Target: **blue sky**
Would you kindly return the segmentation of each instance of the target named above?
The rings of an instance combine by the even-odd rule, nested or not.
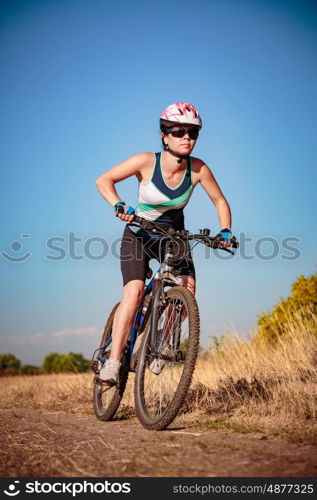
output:
[[[100,174],[138,151],[160,151],[159,114],[169,104],[178,100],[190,101],[200,110],[204,127],[194,152],[210,166],[232,208],[234,234],[252,239],[246,245],[247,259],[240,251],[233,259],[223,260],[213,254],[207,259],[204,247],[194,249],[201,322],[202,343],[207,346],[210,335],[219,335],[233,328],[245,335],[255,326],[258,313],[269,310],[280,297],[288,295],[291,283],[301,274],[316,273],[315,245],[316,181],[316,106],[317,47],[316,8],[313,1],[222,0],[174,1],[167,5],[149,1],[65,0],[12,1],[2,1],[0,10],[1,68],[1,215],[2,229],[0,253],[2,318],[0,332],[0,352],[14,352],[25,363],[40,364],[46,352],[83,352],[87,357],[93,351],[110,308],[120,298],[122,286],[119,262],[115,254],[124,226],[96,190],[95,181]],[[209,226],[214,234],[219,230],[216,212],[203,189],[198,185],[185,212],[187,229],[195,231]],[[137,180],[131,177],[117,186],[119,195],[133,207],[137,198]],[[57,244],[64,252],[46,248],[50,238],[60,238]],[[285,249],[287,237],[296,239],[289,243],[295,250]],[[106,244],[114,247],[106,253]]]

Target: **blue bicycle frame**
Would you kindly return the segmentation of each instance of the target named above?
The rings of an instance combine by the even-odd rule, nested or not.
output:
[[[145,317],[142,313],[144,298],[152,291],[153,287],[154,280],[154,276],[153,276],[147,286],[145,287],[144,292],[143,299],[139,307],[138,308],[134,322],[130,333],[129,340],[129,361],[132,354],[134,346],[137,336],[139,330],[140,330],[145,318]]]

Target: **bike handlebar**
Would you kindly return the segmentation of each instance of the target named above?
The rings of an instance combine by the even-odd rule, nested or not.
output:
[[[152,232],[156,232],[161,234],[171,239],[175,238],[179,238],[185,240],[194,240],[199,241],[203,243],[207,246],[214,249],[218,248],[233,254],[233,252],[226,247],[220,245],[224,240],[222,236],[218,235],[214,237],[209,237],[210,230],[206,228],[202,230],[200,230],[200,234],[192,234],[187,230],[176,230],[172,228],[167,228],[157,223],[150,221],[139,216],[135,215],[133,220],[131,224],[135,222],[139,224],[140,228]],[[235,248],[239,248],[239,244],[233,236],[230,242],[230,247]]]

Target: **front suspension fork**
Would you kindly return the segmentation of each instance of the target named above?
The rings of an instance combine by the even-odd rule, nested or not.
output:
[[[158,325],[160,306],[166,304],[166,295],[164,289],[163,283],[161,280],[157,280],[154,284],[153,289],[152,309],[150,329],[150,341],[151,355],[155,356],[157,348],[157,341]]]

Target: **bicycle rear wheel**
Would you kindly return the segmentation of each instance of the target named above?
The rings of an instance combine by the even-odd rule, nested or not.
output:
[[[94,411],[97,418],[103,421],[108,421],[113,418],[119,406],[123,396],[128,377],[128,369],[123,362],[120,371],[118,384],[113,386],[107,386],[100,381],[98,374],[96,374],[94,380],[93,397]],[[117,303],[110,314],[106,323],[103,333],[100,345],[99,358],[108,359],[111,351],[111,337],[113,321],[115,313],[120,303]],[[98,361],[98,366],[99,372],[103,365],[102,361]]]
[[[135,403],[137,416],[144,427],[153,430],[162,430],[168,426],[176,416],[182,405],[191,382],[199,347],[199,311],[194,295],[184,287],[177,286],[169,289],[166,295],[167,300],[165,305],[160,304],[158,318],[154,339],[155,352],[151,351],[151,320],[148,321],[141,347],[136,371],[135,386]]]

